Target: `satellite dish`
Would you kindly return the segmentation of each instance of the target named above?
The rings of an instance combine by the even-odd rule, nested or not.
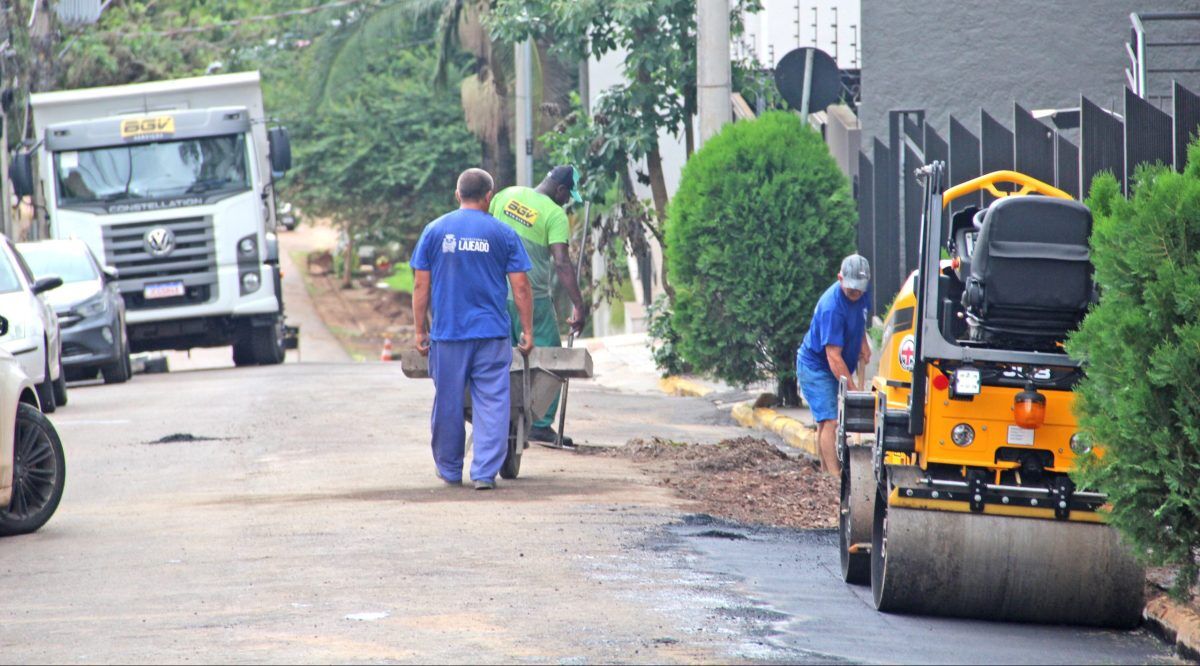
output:
[[[841,73],[835,61],[828,53],[813,47],[805,47],[791,50],[780,60],[775,69],[775,79],[778,90],[792,108],[803,113],[824,109],[840,100],[842,96]],[[805,108],[805,87],[806,71],[809,79],[807,105]]]

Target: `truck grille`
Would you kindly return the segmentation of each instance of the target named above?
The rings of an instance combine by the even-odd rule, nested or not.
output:
[[[104,244],[107,263],[117,269],[121,292],[129,309],[145,309],[205,303],[217,297],[217,276],[216,253],[212,221],[205,216],[114,225],[104,229]],[[174,234],[175,248],[163,257],[150,254],[145,238],[147,233],[160,227],[166,228]],[[165,282],[182,282],[187,292],[183,296],[160,299],[145,299],[144,294],[145,286]]]

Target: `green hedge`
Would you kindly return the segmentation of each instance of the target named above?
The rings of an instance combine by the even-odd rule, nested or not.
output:
[[[848,182],[837,166],[820,136],[792,113],[774,112],[755,120],[728,125],[693,155],[684,169],[679,189],[670,206],[667,227],[667,254],[672,282],[677,292],[670,325],[678,337],[677,352],[696,369],[737,385],[773,376],[785,382],[795,378],[794,359],[820,294],[835,280],[841,259],[852,251],[856,214]]]
[[[1186,174],[1163,168],[1139,168],[1131,199],[1122,198],[1117,180],[1105,173],[1094,181],[1088,203],[1096,217],[1091,248],[1101,300],[1069,342],[1068,351],[1087,362],[1087,376],[1077,391],[1076,407],[1084,434],[1105,447],[1105,457],[1087,456],[1081,461],[1080,481],[1107,493],[1113,505],[1111,521],[1150,563],[1181,566],[1177,589],[1181,592],[1197,580],[1196,554],[1200,539],[1200,360],[1200,146],[1192,144]]]

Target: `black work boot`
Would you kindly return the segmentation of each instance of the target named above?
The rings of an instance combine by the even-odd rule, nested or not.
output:
[[[529,439],[544,446],[554,447],[557,441],[557,433],[553,428],[546,426],[535,426],[530,430]],[[562,442],[563,448],[570,448],[574,447],[573,441],[570,437],[564,436]]]

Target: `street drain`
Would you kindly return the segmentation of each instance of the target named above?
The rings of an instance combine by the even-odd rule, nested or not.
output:
[[[193,442],[216,441],[220,440],[221,438],[194,435],[190,433],[174,433],[147,443],[149,444],[189,443]]]

